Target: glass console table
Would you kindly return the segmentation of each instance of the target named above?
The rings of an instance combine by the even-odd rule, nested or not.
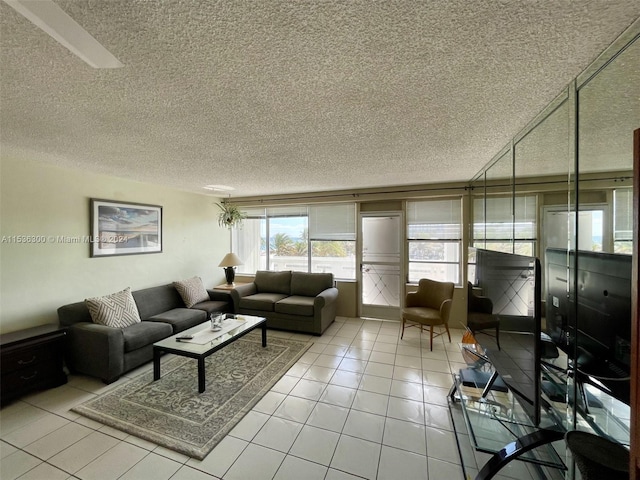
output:
[[[512,460],[516,459],[535,464],[554,472],[553,478],[563,478],[568,463],[563,441],[560,455],[552,443],[563,440],[566,431],[573,428],[573,391],[577,392],[578,400],[576,407],[576,429],[590,431],[628,445],[629,441],[629,407],[603,393],[588,382],[581,382],[574,390],[572,378],[567,377],[566,359],[560,356],[542,362],[539,380],[540,394],[539,422],[535,424],[532,406],[525,399],[529,396],[515,393],[513,386],[520,387],[514,378],[518,373],[511,369],[506,373],[507,384],[500,376],[484,348],[476,344],[461,344],[462,353],[467,366],[454,375],[454,383],[450,392],[450,399],[460,407],[472,446],[478,451],[493,455],[481,468],[475,480],[490,479]],[[530,363],[526,358],[514,358],[514,363],[520,363],[524,371],[521,375],[534,378],[536,372],[525,371]],[[501,334],[501,345],[508,350],[510,341],[517,343],[522,342],[520,337],[509,338],[510,334]],[[489,349],[492,342],[486,342]]]

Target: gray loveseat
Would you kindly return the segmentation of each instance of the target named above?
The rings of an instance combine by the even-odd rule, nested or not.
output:
[[[334,281],[332,273],[309,273],[286,271],[275,272],[269,271],[257,271],[253,283],[238,286],[231,291],[235,313],[259,316],[267,318],[267,327],[276,329],[289,330],[317,335],[321,335],[335,319],[338,290],[334,286]]]
[[[66,363],[70,371],[87,374],[100,378],[106,383],[112,383],[121,375],[153,359],[152,344],[162,339],[206,321],[208,313],[230,311],[229,297],[226,293],[207,290],[211,300],[199,303],[190,308],[186,308],[185,304],[175,287],[170,284],[131,292],[142,321],[124,328],[116,328],[94,323],[84,301],[63,306],[58,309],[59,324],[67,328]]]

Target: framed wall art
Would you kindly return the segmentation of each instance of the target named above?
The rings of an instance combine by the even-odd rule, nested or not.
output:
[[[162,252],[162,206],[97,199],[91,199],[91,236],[90,241],[92,257],[154,253]]]

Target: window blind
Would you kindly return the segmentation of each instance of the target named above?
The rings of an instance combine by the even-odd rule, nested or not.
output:
[[[423,201],[407,202],[407,223],[408,229],[407,236],[409,240],[461,240],[461,198],[443,200]]]
[[[309,207],[309,240],[326,241],[340,240],[345,241],[355,241],[356,237],[356,218],[355,204],[350,203],[348,204],[318,205],[313,205]]]

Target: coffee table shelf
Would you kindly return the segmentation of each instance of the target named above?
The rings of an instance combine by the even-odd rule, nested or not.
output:
[[[239,316],[229,315],[226,318],[245,319],[244,323],[235,328],[204,344],[182,341],[178,341],[177,337],[188,335],[196,335],[201,332],[212,329],[208,321],[169,337],[153,344],[153,359],[154,381],[159,380],[161,376],[160,359],[163,353],[170,353],[181,356],[197,359],[198,363],[198,384],[199,394],[206,390],[205,379],[205,358],[245,335],[256,328],[260,327],[262,331],[262,348],[266,347],[267,343],[266,326],[266,318],[244,315]]]

